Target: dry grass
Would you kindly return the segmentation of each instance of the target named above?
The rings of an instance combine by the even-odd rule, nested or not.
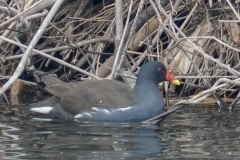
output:
[[[178,97],[194,96],[180,104],[198,103],[213,93],[224,98],[235,98],[238,92],[238,85],[240,84],[239,59],[239,37],[240,31],[239,26],[240,18],[238,14],[239,10],[238,4],[227,1],[216,1],[211,4],[196,0],[191,1],[185,0],[162,0],[161,2],[152,0],[140,1],[135,0],[129,1],[124,1],[118,0],[115,9],[113,0],[109,0],[99,4],[92,4],[91,0],[80,0],[64,1],[56,13],[52,15],[51,22],[46,23],[44,19],[50,12],[51,8],[56,2],[56,0],[43,1],[34,1],[30,0],[20,1],[10,1],[6,0],[0,2],[1,19],[0,30],[1,34],[0,39],[0,63],[1,81],[3,85],[0,91],[1,95],[15,82],[22,73],[24,68],[33,68],[48,71],[56,70],[56,72],[63,80],[67,80],[92,78],[96,79],[107,78],[115,78],[120,72],[121,68],[127,67],[136,74],[142,63],[152,60],[158,60],[164,62],[169,68],[174,73],[180,78],[183,84],[178,91]],[[35,38],[38,32],[45,23],[46,26],[38,38]],[[35,41],[34,50],[30,50],[26,53],[32,41]],[[17,73],[5,84],[7,78]],[[20,61],[21,57],[25,57],[25,61]],[[174,90],[174,86],[169,87]]]

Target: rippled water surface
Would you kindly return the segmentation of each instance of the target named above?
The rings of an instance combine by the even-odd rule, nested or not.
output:
[[[239,120],[240,107],[235,109],[233,113],[226,112],[219,112],[217,108],[211,107],[186,107],[166,118],[160,126],[142,126],[139,124],[120,124],[69,122],[46,121],[49,119],[36,119],[39,118],[45,118],[40,115],[36,115],[21,113],[15,109],[5,109],[1,111],[0,126],[0,159],[48,159],[52,160],[89,159],[168,159],[184,159],[201,158],[226,159],[233,158],[238,159],[240,151],[240,118]]]

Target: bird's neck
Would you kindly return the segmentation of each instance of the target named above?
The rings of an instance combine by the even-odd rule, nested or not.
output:
[[[158,83],[156,82],[154,82],[150,80],[137,80],[136,84],[134,88],[135,92],[139,95],[141,99],[148,99],[152,97],[154,97],[159,94],[160,94],[158,87]]]

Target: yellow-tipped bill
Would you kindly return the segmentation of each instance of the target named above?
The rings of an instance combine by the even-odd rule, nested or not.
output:
[[[176,79],[174,80],[173,80],[170,82],[176,85],[180,85],[180,81]]]
[[[170,82],[171,83],[175,84],[176,85],[180,85],[180,81],[173,76],[167,68],[166,69],[167,75],[166,76],[166,80]]]

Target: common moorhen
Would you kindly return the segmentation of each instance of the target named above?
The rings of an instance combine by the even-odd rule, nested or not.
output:
[[[60,118],[65,120],[76,119],[83,121],[97,121],[120,122],[124,122],[143,121],[158,115],[164,111],[164,103],[163,98],[158,88],[158,84],[164,81],[168,81],[176,85],[180,85],[180,83],[168,70],[161,62],[153,61],[144,64],[141,68],[137,76],[137,80],[134,89],[132,89],[125,84],[114,80],[98,80],[66,83],[51,75],[45,75],[41,77],[41,81],[45,84],[45,89],[55,96],[46,100],[30,106],[31,111],[49,114],[55,118]]]

